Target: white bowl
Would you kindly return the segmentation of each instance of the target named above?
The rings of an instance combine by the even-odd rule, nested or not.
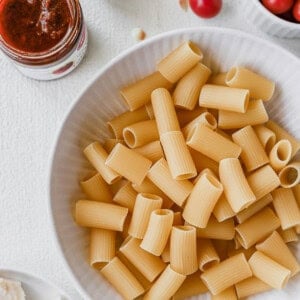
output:
[[[191,40],[200,45],[205,55],[204,62],[215,71],[226,71],[233,65],[239,64],[250,68],[274,80],[277,84],[276,92],[272,101],[266,104],[271,117],[283,124],[289,131],[300,138],[300,107],[299,97],[300,61],[290,53],[277,46],[247,34],[234,30],[214,28],[202,28],[200,29],[184,29],[166,33],[145,41],[126,51],[111,61],[105,68],[95,75],[95,79],[84,91],[68,113],[62,125],[53,154],[50,181],[50,211],[57,240],[68,269],[73,276],[78,288],[87,299],[120,299],[114,289],[103,279],[99,273],[91,268],[88,263],[88,231],[76,225],[73,219],[72,210],[75,201],[84,197],[77,183],[91,171],[91,167],[82,154],[83,147],[97,139],[101,141],[110,136],[106,126],[106,121],[126,110],[119,94],[119,88],[154,71],[156,63],[163,57],[183,41]],[[285,291],[273,291],[263,296],[257,296],[257,299],[270,299],[274,300],[297,299],[300,294],[300,277],[292,280]],[[300,249],[298,253],[300,259]]]
[[[267,33],[278,37],[285,38],[295,38],[300,37],[300,23],[294,23],[280,18],[272,13],[266,8],[263,5],[259,0],[247,0],[243,2],[243,10],[246,18],[253,23],[256,27]]]

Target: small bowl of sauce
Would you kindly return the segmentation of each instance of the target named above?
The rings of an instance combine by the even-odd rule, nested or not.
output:
[[[18,69],[25,75],[32,78],[40,80],[47,80],[56,79],[66,75],[76,68],[82,59],[86,51],[87,45],[87,29],[85,25],[82,10],[78,0],[0,0],[0,47],[5,54],[13,61]]]

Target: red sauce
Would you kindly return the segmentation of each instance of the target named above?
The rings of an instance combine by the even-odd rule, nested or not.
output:
[[[18,50],[30,53],[35,53],[47,51],[57,45],[64,37],[68,31],[72,21],[71,10],[68,3],[68,0],[0,0],[0,34],[6,43]]]

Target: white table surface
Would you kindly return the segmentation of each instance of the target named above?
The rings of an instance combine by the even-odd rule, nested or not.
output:
[[[132,28],[140,26],[145,30],[148,37],[176,28],[210,26],[229,27],[252,33],[265,39],[271,39],[300,57],[300,40],[285,40],[267,36],[258,30],[244,18],[240,5],[244,0],[225,0],[221,14],[210,20],[204,20],[193,15],[190,11],[186,13],[180,9],[177,0],[81,0],[89,31],[89,43],[88,52],[82,64],[70,75],[62,79],[51,82],[40,82],[31,80],[24,77],[0,53],[0,213],[0,267],[12,268],[30,272],[49,280],[64,290],[70,295],[71,299],[82,299],[76,291],[75,286],[66,270],[55,244],[47,213],[46,205],[47,201],[49,155],[62,120],[67,110],[74,102],[86,84],[91,81],[95,73],[111,59],[125,49],[135,44],[131,34]]]

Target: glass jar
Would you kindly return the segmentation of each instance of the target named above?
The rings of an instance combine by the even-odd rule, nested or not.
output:
[[[79,0],[0,0],[0,47],[15,65],[20,72],[29,77],[39,80],[50,80],[59,78],[65,76],[77,67],[86,52],[88,39],[87,30]]]

